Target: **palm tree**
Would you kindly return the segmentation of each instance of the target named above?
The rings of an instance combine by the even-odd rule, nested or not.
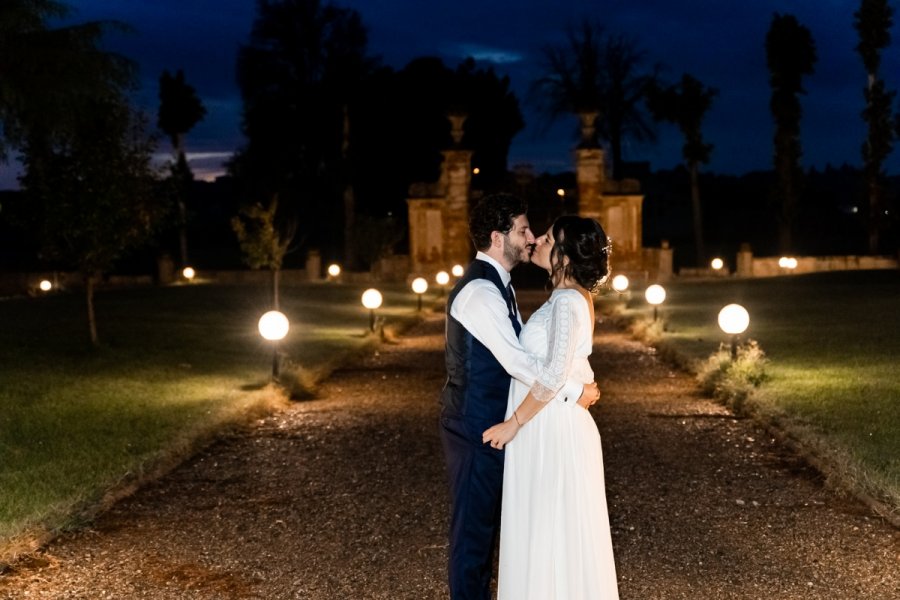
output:
[[[160,104],[158,114],[158,126],[171,140],[174,153],[173,174],[179,218],[179,242],[182,266],[188,265],[186,225],[186,208],[185,199],[188,185],[193,178],[186,160],[184,137],[206,114],[206,110],[193,87],[186,83],[183,72],[180,68],[173,77],[167,70],[161,74],[159,92]]]
[[[867,73],[867,85],[865,89],[866,106],[861,115],[868,126],[867,138],[862,147],[862,155],[864,162],[864,173],[869,202],[868,221],[868,251],[872,254],[877,253],[884,212],[884,161],[890,153],[898,133],[895,127],[892,105],[895,92],[886,89],[884,80],[879,77],[881,52],[890,42],[893,10],[886,0],[862,0],[858,11],[854,13],[854,25],[858,32],[860,41],[856,48],[862,59]]]
[[[779,223],[779,249],[784,255],[792,252],[792,226],[800,193],[802,170],[800,166],[801,149],[800,138],[800,124],[802,110],[797,96],[805,92],[802,86],[802,77],[813,73],[816,60],[816,49],[810,30],[799,23],[793,15],[780,15],[776,13],[766,37],[766,48],[772,94],[770,105],[776,127],[774,138],[774,165],[777,178],[777,196],[781,209]]]
[[[682,151],[690,175],[692,208],[696,258],[698,266],[705,263],[705,255],[702,213],[699,190],[699,165],[708,163],[713,146],[704,142],[702,134],[702,122],[718,90],[705,86],[693,76],[685,73],[679,83],[664,88],[655,83],[649,86],[647,92],[649,108],[657,120],[667,121],[676,124],[684,135],[684,143]]]
[[[567,42],[562,45],[548,45],[543,48],[544,68],[545,74],[531,85],[530,96],[551,122],[562,114],[597,114],[596,134],[610,145],[614,179],[621,176],[623,160],[623,145],[629,138],[638,141],[652,140],[656,135],[645,117],[645,93],[648,86],[656,78],[656,67],[651,73],[642,70],[645,54],[633,39],[623,36],[609,36],[599,24],[584,20],[579,29],[570,28],[567,33]],[[586,140],[590,144],[597,140]]]

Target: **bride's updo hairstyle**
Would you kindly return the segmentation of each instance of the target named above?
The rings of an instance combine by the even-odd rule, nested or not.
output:
[[[570,277],[580,285],[592,293],[596,293],[609,276],[609,264],[610,244],[605,232],[596,220],[566,214],[556,219],[552,228],[554,243],[550,258],[551,266],[551,282],[555,285],[563,279]],[[564,264],[566,256],[569,264]]]

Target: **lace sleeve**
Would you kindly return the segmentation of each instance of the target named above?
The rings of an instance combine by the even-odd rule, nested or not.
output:
[[[541,402],[547,402],[554,397],[564,384],[572,364],[576,343],[574,309],[571,298],[566,295],[562,295],[555,300],[552,308],[550,318],[548,334],[548,353],[539,375],[531,389],[533,396]]]

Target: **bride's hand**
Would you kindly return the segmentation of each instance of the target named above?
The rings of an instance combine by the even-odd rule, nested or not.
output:
[[[514,438],[519,428],[518,424],[511,418],[488,429],[483,434],[483,443],[490,443],[491,447],[499,450],[503,449],[506,444]]]

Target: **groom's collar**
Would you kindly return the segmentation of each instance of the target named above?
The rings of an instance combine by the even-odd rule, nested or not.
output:
[[[475,258],[477,260],[481,260],[490,264],[497,270],[504,287],[508,286],[511,280],[511,275],[500,263],[482,251],[477,251]]]

